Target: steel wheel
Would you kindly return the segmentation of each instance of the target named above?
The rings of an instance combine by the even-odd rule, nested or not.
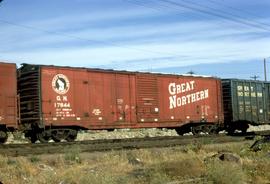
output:
[[[70,132],[69,133],[67,137],[66,136],[66,141],[71,142],[75,141],[75,140],[77,137],[77,132],[78,131],[74,130]]]
[[[46,132],[44,131],[37,134],[37,139],[42,143],[46,143],[50,140],[50,136],[46,135]]]
[[[192,131],[193,135],[197,135],[200,134],[201,130],[201,127],[199,126],[195,126],[197,127],[192,127]]]
[[[61,142],[61,138],[60,138],[56,136],[52,136],[52,140],[55,142]]]
[[[51,137],[54,142],[61,142],[61,140],[65,138],[65,131],[60,129],[56,129],[51,132]]]
[[[209,132],[210,135],[217,134],[218,134],[218,130],[217,127],[213,126],[211,126]]]

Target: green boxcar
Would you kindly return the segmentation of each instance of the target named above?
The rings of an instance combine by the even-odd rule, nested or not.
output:
[[[254,125],[261,125],[270,123],[270,83],[261,81],[242,80],[236,79],[223,79],[222,82],[223,94],[224,116],[225,126],[229,133],[233,133],[236,130],[240,130],[244,133],[247,129],[249,124]]]

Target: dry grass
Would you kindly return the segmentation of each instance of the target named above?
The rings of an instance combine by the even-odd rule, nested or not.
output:
[[[207,164],[207,181],[208,179],[209,183],[220,184],[241,184],[246,183],[247,179],[247,178],[243,170],[241,165],[234,163],[217,161],[213,161]]]
[[[147,149],[127,151],[115,151],[103,153],[80,153],[80,149],[68,150],[66,154],[60,155],[53,155],[35,156],[12,158],[0,156],[0,180],[5,184],[22,184],[26,183],[33,184],[39,183],[44,184],[120,184],[139,184],[149,183],[156,184],[175,184],[180,181],[186,181],[185,183],[260,183],[267,183],[270,179],[270,159],[269,146],[265,147],[263,151],[255,153],[248,150],[249,144],[233,143],[234,144],[211,145],[206,146],[198,145],[190,145],[185,148]],[[242,161],[241,163],[224,162],[212,157],[211,156],[221,151],[232,152],[240,156]]]

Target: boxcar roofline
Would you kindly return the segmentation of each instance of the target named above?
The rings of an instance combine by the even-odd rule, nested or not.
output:
[[[223,78],[222,81],[229,81],[233,82],[238,81],[250,82],[255,83],[269,83],[270,85],[270,81],[255,80],[245,79],[230,78]]]
[[[156,72],[152,72],[134,71],[120,70],[108,69],[94,68],[78,67],[62,66],[48,65],[30,64],[26,63],[22,63],[20,68],[22,68],[27,65],[31,66],[46,67],[57,68],[72,69],[70,70],[77,69],[86,70],[89,72],[93,72],[110,73],[128,74],[149,74],[154,74],[158,76],[163,76],[180,77],[193,77],[198,78],[215,79],[221,79],[218,77],[213,76],[197,75],[179,74],[162,73]]]

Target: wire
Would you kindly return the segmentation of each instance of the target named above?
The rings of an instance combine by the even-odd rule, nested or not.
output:
[[[152,9],[157,11],[165,13],[164,12],[164,8],[168,10],[170,10],[172,7],[170,5],[164,4],[160,4],[153,6],[152,5],[151,3],[150,5],[151,0],[147,1],[148,3],[147,5],[144,0],[142,3],[142,1],[136,0],[124,0],[127,1],[129,3],[130,3],[143,7],[148,9]],[[189,19],[192,17],[196,17],[192,15],[191,16],[187,16],[184,14],[182,14],[186,12],[182,11],[181,13],[178,11],[179,12],[174,12],[180,15],[182,16],[180,17],[185,17]],[[181,10],[178,8],[177,8],[177,10]],[[181,9],[183,10],[186,8]]]
[[[165,0],[159,0],[159,1],[165,2],[169,4],[173,5],[177,7],[184,7],[184,8],[199,12],[205,14],[217,17],[234,22],[239,23],[243,25],[248,25],[246,26],[252,27],[266,31],[270,32],[270,29],[266,28],[265,28],[262,26],[247,22],[247,21],[241,19],[237,19],[232,17],[230,17],[227,15],[222,14],[214,12],[207,11],[207,10],[192,6],[193,5],[188,5],[187,3],[173,2],[175,1]]]
[[[261,25],[262,26],[266,26],[270,28],[270,25],[268,24],[262,23],[254,20],[248,19],[242,16],[240,16],[236,14],[229,12],[224,11],[216,8],[214,8],[210,6],[203,5],[198,3],[194,3],[193,1],[193,4],[195,4],[200,7],[209,8],[210,10],[217,11],[219,13],[225,14],[226,16],[226,14],[233,17],[233,18],[236,17],[241,20],[248,22],[255,23],[254,25],[256,26],[255,24]],[[223,7],[230,7],[230,9],[235,9],[239,12],[240,9],[235,8],[228,6],[223,5],[225,6]],[[210,0],[210,2],[214,3],[216,1]],[[187,0],[181,0],[187,2],[188,4]]]
[[[116,47],[123,48],[136,51],[148,53],[164,55],[170,55],[179,57],[183,57],[183,55],[176,55],[173,53],[160,52],[156,51],[149,50],[137,48],[125,46],[120,45],[113,42],[97,40],[83,38],[78,36],[75,36],[70,34],[62,33],[55,31],[50,31],[32,26],[27,25],[19,24],[12,22],[0,19],[0,22],[6,24],[14,26],[19,27],[26,29],[33,30],[50,34],[53,34],[78,40],[85,41],[93,43],[99,43],[105,45],[111,45]]]
[[[214,0],[208,0],[210,3],[222,6],[232,10],[236,12],[240,12],[245,13],[245,14],[254,16],[259,17],[257,16],[261,17],[263,16],[260,16],[250,11],[245,10],[231,6],[228,5],[219,1],[220,2],[218,2]],[[269,24],[266,24],[264,25],[270,26]],[[261,22],[261,24],[264,24],[264,23]]]
[[[148,4],[152,6],[148,6],[144,4],[145,3],[137,0],[124,0],[126,1],[133,4],[149,9],[149,8],[154,10],[159,11],[164,13],[164,9],[171,10],[173,8],[175,9],[173,10],[177,10],[176,12],[174,11],[175,14],[178,14],[182,17],[180,18],[184,17],[191,20],[194,20],[194,18],[199,19],[204,20],[202,16],[197,16],[193,14],[188,16],[183,13],[187,13],[185,12],[187,11],[179,12],[179,7],[173,7],[169,5],[167,4],[159,4],[154,6],[150,4]],[[219,25],[222,26],[225,25],[220,22],[215,22],[215,25]],[[150,2],[150,1],[151,0],[147,1]],[[183,10],[185,9],[184,7]]]
[[[170,9],[174,8],[175,10],[179,10],[180,7],[182,11],[182,8],[187,9],[194,11],[200,11],[198,12],[203,14],[201,15],[208,15],[218,17],[230,22],[237,24],[241,23],[240,24],[257,29],[263,30],[269,32],[270,30],[270,29],[265,28],[261,23],[253,24],[255,23],[248,22],[248,20],[242,20],[242,17],[235,15],[239,17],[240,18],[236,19],[227,15],[223,15],[228,13],[223,11],[222,12],[223,14],[218,13],[218,14],[206,11],[206,10],[201,7],[198,8],[198,6],[202,6],[201,5],[197,3],[196,2],[194,7],[194,5],[178,4],[176,2],[170,1],[165,1],[159,0],[159,1],[167,4],[155,4],[155,6],[152,5],[150,6],[145,5],[144,3],[136,0],[126,0],[127,2],[144,7],[158,10],[164,12],[164,8],[165,9],[171,8]],[[188,18],[195,17],[195,16],[190,15],[189,17],[182,14],[181,13],[181,17],[188,17]],[[204,6],[204,8],[211,8],[212,10],[219,11],[219,9],[217,9],[210,7]],[[223,26],[224,25],[219,22],[214,23],[221,26]],[[236,27],[231,27],[234,29],[236,29]],[[233,16],[234,16],[234,14],[230,14]],[[202,18],[202,16],[198,17],[201,18]],[[257,25],[257,24],[261,24],[262,25]],[[264,25],[268,26],[267,24]],[[176,3],[177,5],[177,6],[175,5]],[[238,19],[241,18],[240,20]],[[264,35],[267,36],[269,35]]]

